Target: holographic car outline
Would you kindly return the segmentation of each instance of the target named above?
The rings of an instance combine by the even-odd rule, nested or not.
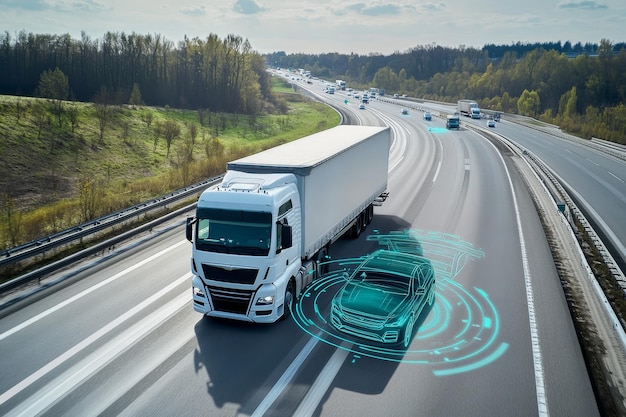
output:
[[[435,295],[435,279],[434,270],[428,259],[418,255],[381,249],[367,256],[350,274],[345,273],[346,281],[333,298],[331,305],[330,323],[337,330],[357,337],[387,344],[402,344],[403,348],[408,348],[413,338],[414,326],[426,306],[433,306]]]

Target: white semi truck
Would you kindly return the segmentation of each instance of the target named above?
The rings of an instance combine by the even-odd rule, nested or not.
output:
[[[480,119],[481,117],[480,110],[478,105],[475,101],[469,100],[459,100],[457,104],[459,113],[473,119]]]
[[[306,286],[324,272],[331,244],[347,232],[356,237],[372,221],[374,205],[382,203],[386,197],[390,135],[389,128],[359,126],[339,126],[229,163],[221,185],[205,190],[199,198],[195,217],[187,219],[186,236],[192,243],[191,265],[193,309],[208,316],[262,323],[271,323],[288,314],[290,308]]]

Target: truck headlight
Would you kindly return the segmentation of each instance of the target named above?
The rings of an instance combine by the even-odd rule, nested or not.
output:
[[[204,298],[205,296],[204,292],[201,288],[195,287],[193,287],[193,294],[196,296]]]
[[[274,300],[274,296],[262,296],[264,297],[259,297],[256,302],[256,305],[268,305],[273,304]]]

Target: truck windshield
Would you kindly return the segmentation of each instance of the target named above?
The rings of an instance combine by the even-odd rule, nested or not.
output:
[[[248,211],[198,208],[197,213],[197,220],[196,249],[204,251],[226,253],[243,255],[268,256],[271,239],[271,213],[265,212],[252,212]]]

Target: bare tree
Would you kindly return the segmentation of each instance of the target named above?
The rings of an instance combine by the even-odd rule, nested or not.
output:
[[[222,157],[224,155],[225,147],[221,140],[216,137],[208,137],[205,142],[205,154],[209,159]]]
[[[167,146],[167,150],[166,157],[169,157],[170,149],[172,143],[174,139],[180,135],[181,130],[180,126],[176,121],[168,120],[163,123],[163,133]]]
[[[123,141],[125,144],[129,144],[128,138],[129,138],[131,127],[129,122],[128,121],[124,121],[121,123],[122,133],[122,137]]]
[[[129,99],[129,104],[134,108],[143,104],[141,93],[139,87],[138,83],[134,83],[133,86]]]
[[[187,124],[187,131],[188,135],[191,140],[191,146],[195,145],[195,140],[197,136],[198,132],[198,127],[196,123],[191,122]]]
[[[70,121],[72,134],[73,132],[74,134],[75,130],[75,129],[78,125],[79,118],[79,114],[78,110],[76,106],[72,105],[67,109],[67,113]]]
[[[65,100],[69,97],[69,81],[67,76],[57,67],[55,70],[48,70],[43,72],[40,77],[38,88],[39,94],[43,97],[50,98],[53,102],[53,107],[55,115],[57,116],[59,127],[62,127],[63,102]]]
[[[112,105],[115,99],[113,95],[103,86],[93,99],[96,117],[98,121],[99,131],[99,142],[104,143],[104,135],[106,128],[113,118],[114,110]]]
[[[148,110],[146,110],[146,111],[142,113],[140,117],[143,122],[146,123],[147,127],[150,127],[153,120],[153,115],[152,111]]]
[[[177,163],[181,176],[182,182],[184,187],[190,182],[191,172],[191,167],[193,151],[193,144],[189,138],[179,143],[176,147],[176,159]]]
[[[22,101],[21,97],[18,97],[15,104],[16,104],[16,121],[18,125],[19,123],[21,118],[24,114],[26,110],[26,106],[22,103]]]
[[[2,206],[5,216],[7,236],[11,246],[16,246],[19,242],[19,236],[21,232],[21,222],[22,218],[21,213],[15,208],[14,199],[10,194],[4,193],[2,196],[3,204]]]
[[[47,120],[47,116],[46,111],[44,107],[40,102],[36,102],[32,109],[32,114],[35,120],[35,124],[37,128],[37,140],[40,140],[42,130],[45,125]]]
[[[156,150],[159,138],[163,135],[164,130],[163,123],[158,121],[157,122],[153,130],[153,152],[156,152]]]
[[[78,191],[82,220],[85,222],[96,217],[97,211],[98,194],[99,190],[95,180],[87,178],[82,178],[78,184]]]

